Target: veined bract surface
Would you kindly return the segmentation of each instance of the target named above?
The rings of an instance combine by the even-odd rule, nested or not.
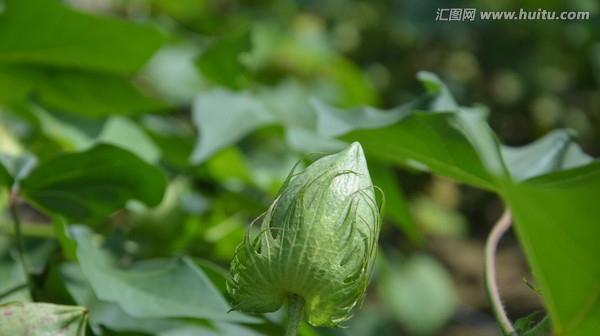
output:
[[[301,172],[292,171],[276,198],[261,219],[260,231],[253,233],[250,229],[237,249],[231,264],[231,276],[228,282],[228,291],[232,298],[234,309],[251,313],[263,313],[276,311],[291,297],[300,298],[304,303],[303,314],[310,324],[318,326],[335,326],[349,318],[352,310],[361,300],[368,284],[375,256],[380,224],[380,216],[372,183],[360,143],[354,143],[341,152],[323,157],[313,163]]]

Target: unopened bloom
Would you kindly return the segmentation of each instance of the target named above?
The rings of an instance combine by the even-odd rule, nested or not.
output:
[[[351,311],[361,300],[364,295],[370,276],[375,256],[380,223],[380,217],[372,184],[363,152],[359,143],[354,143],[343,151],[317,160],[301,172],[292,172],[275,199],[262,218],[259,232],[254,234],[249,230],[243,241],[237,248],[231,267],[231,276],[228,282],[228,291],[233,301],[234,309],[251,313],[263,313],[276,311],[292,296],[300,298],[304,303],[303,314],[311,325],[324,326],[335,326],[349,318]]]

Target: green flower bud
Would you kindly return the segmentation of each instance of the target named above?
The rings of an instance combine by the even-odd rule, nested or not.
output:
[[[231,276],[228,282],[228,291],[234,303],[234,309],[250,313],[263,313],[276,311],[291,297],[299,298],[304,302],[303,314],[310,324],[317,326],[335,326],[349,318],[351,310],[360,302],[366,290],[375,256],[380,224],[380,215],[363,151],[359,143],[354,143],[346,149],[336,154],[326,156],[314,162],[303,171],[298,173],[293,170],[269,209],[258,220],[262,220],[261,229],[258,234],[247,233],[242,243],[238,246],[231,264]]]

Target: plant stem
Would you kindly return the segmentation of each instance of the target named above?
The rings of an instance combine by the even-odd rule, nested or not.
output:
[[[303,313],[304,305],[304,300],[299,296],[294,294],[289,296],[288,300],[288,323],[286,329],[285,336],[296,336],[298,327],[300,323],[303,319],[304,311]]]
[[[485,248],[485,281],[487,293],[496,319],[504,335],[517,335],[515,329],[512,324],[505,311],[500,298],[499,289],[496,280],[495,256],[498,244],[504,233],[510,228],[512,220],[510,211],[507,208],[494,226],[488,237]]]
[[[33,285],[31,281],[29,269],[25,256],[25,252],[23,238],[21,230],[21,225],[20,218],[18,213],[17,204],[17,194],[14,190],[13,192],[11,192],[9,203],[10,213],[14,223],[14,234],[18,260],[25,276],[25,280],[28,287],[33,296]]]

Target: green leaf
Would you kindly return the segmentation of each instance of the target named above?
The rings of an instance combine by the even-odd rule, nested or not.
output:
[[[0,334],[5,335],[23,336],[34,335],[54,335],[77,336],[85,336],[85,330],[87,317],[87,313],[85,307],[71,306],[64,306],[45,303],[18,303],[0,305]]]
[[[128,315],[117,303],[109,302],[98,299],[85,276],[78,265],[71,263],[66,263],[61,266],[61,273],[65,281],[65,285],[68,292],[78,304],[87,307],[89,311],[89,323],[93,330],[100,334],[103,326],[114,331],[132,331],[150,333],[154,333],[165,332],[171,329],[179,328],[192,325],[181,320],[154,318],[138,318]],[[205,331],[209,328],[203,328]]]
[[[129,119],[115,116],[108,119],[104,126],[100,135],[97,141],[113,144],[130,151],[150,163],[156,163],[159,161],[161,154],[159,149],[148,135],[135,123]]]
[[[393,125],[378,129],[358,130],[346,134],[340,137],[346,141],[357,141],[361,143],[368,155],[376,157],[385,162],[404,164],[412,160],[424,165],[431,171],[460,181],[487,189],[494,189],[496,183],[492,174],[487,170],[475,149],[463,133],[453,126],[454,114],[450,113],[439,113],[413,112],[412,114]]]
[[[23,194],[26,198],[46,211],[63,215],[72,220],[96,219],[108,215],[124,206],[129,199],[136,199],[150,206],[158,205],[162,198],[166,185],[165,177],[161,170],[148,164],[136,156],[127,151],[109,144],[100,144],[86,151],[63,154],[40,164],[22,183]]]
[[[68,229],[68,224],[66,220],[60,216],[55,216],[52,223],[54,232],[61,246],[63,254],[68,260],[76,260],[76,250],[77,246],[70,236]]]
[[[516,148],[505,146],[502,147],[502,154],[507,166],[511,173],[513,179],[520,181],[549,172],[571,168],[587,164],[593,159],[583,152],[575,142],[571,131],[563,130],[557,130],[547,134],[547,135],[535,142],[528,145]]]
[[[181,105],[190,105],[195,95],[205,88],[206,84],[204,80],[198,72],[194,63],[194,59],[198,53],[198,46],[194,43],[181,43],[166,46],[160,49],[145,66],[142,75],[151,85],[154,90],[158,92],[160,96],[171,103]]]
[[[317,132],[316,112],[310,102],[311,91],[294,81],[287,81],[269,90],[263,89],[255,93],[245,91],[239,92],[216,90],[199,95],[196,99],[194,105],[194,121],[200,132],[197,146],[190,160],[194,163],[202,163],[209,157],[225,147],[233,144],[259,128],[271,124],[277,124],[284,127],[286,140],[291,149],[301,152],[339,151],[347,145],[329,135],[322,135]]]
[[[61,148],[79,150],[91,147],[93,144],[93,138],[95,134],[99,133],[102,126],[102,120],[92,120],[79,118],[59,113],[51,113],[38,104],[29,104],[30,110],[37,119],[39,123],[40,130],[44,135],[60,144]]]
[[[29,154],[25,154],[17,156],[11,156],[0,153],[0,183],[6,183],[6,185],[14,188],[18,188],[21,180],[28,176],[37,164],[37,158],[33,155]]]
[[[73,10],[54,0],[5,0],[6,7],[0,18],[0,62],[11,63],[50,65],[66,68],[90,69],[115,73],[132,73],[145,63],[154,52],[166,41],[166,36],[151,26],[128,22],[113,18],[95,16]]]
[[[598,197],[600,186],[600,162],[597,161],[586,166],[550,174],[519,184],[507,184],[504,196],[514,215],[517,232],[539,285],[554,327],[554,332],[559,335],[591,335],[600,329],[600,265],[597,260],[600,253],[600,246],[597,239],[600,235]]]
[[[26,279],[21,265],[13,260],[0,261],[0,304],[17,301],[30,301],[31,297],[27,285]],[[10,291],[20,287],[20,289],[8,294]]]
[[[411,334],[420,335],[435,334],[453,315],[457,307],[457,302],[452,285],[452,279],[446,270],[434,258],[424,255],[420,255],[404,260],[397,260],[393,263],[389,262],[382,271],[380,282],[378,287],[380,298],[390,314],[408,330]]]
[[[112,115],[136,115],[165,110],[167,105],[159,100],[151,98],[143,93],[126,78],[118,75],[72,70],[58,70],[41,67],[19,66],[0,66],[0,103],[7,105],[23,103],[33,96],[40,104],[49,109],[56,110],[70,114],[96,118]]]
[[[329,152],[340,151],[348,145],[327,135],[322,135],[317,132],[317,113],[314,107],[311,103],[312,96],[320,97],[323,94],[314,88],[304,86],[300,83],[296,81],[288,80],[275,87],[268,90],[263,90],[258,94],[258,98],[265,103],[271,113],[275,116],[277,120],[285,129],[285,140],[291,149],[300,153]]]
[[[487,114],[484,109],[459,107],[447,89],[435,75],[428,73],[419,73],[419,77],[429,92],[435,95],[429,112],[419,110],[420,100],[387,111],[383,111],[367,107],[347,110],[342,110],[320,103],[314,104],[318,114],[319,133],[328,136],[336,136],[348,142],[355,141],[361,142],[368,153],[385,161],[401,164],[411,164],[415,162],[420,166],[455,179],[487,189],[494,189],[496,177],[505,175],[505,169],[501,161],[497,142],[485,119]]]
[[[386,111],[370,107],[364,107],[349,109],[341,109],[329,106],[318,100],[313,100],[312,104],[317,116],[317,129],[318,133],[327,137],[333,137],[342,135],[356,129],[372,129],[387,126],[397,122],[412,112],[417,105],[416,103],[411,103]]]
[[[452,111],[458,109],[459,107],[447,86],[440,80],[438,76],[432,73],[424,71],[417,72],[417,77],[428,93],[434,95],[434,100],[432,103],[431,109],[434,111]]]
[[[198,144],[191,157],[191,161],[196,164],[204,162],[209,157],[225,147],[234,143],[259,127],[272,123],[274,119],[262,102],[247,93],[236,93],[220,90],[215,90],[196,97],[193,107],[193,120],[199,130]]]
[[[527,316],[519,319],[513,324],[516,330],[518,335],[525,336],[545,336],[550,334],[550,327],[549,318],[545,315],[539,322],[535,322],[536,318],[540,315],[540,312],[535,312]]]
[[[77,255],[81,269],[90,283],[97,297],[102,300],[116,303],[130,316],[140,318],[153,318],[184,317],[212,319],[221,321],[254,322],[253,318],[237,313],[228,313],[230,307],[225,300],[199,267],[186,257],[173,260],[163,260],[147,261],[138,263],[128,270],[120,269],[112,265],[110,256],[100,250],[92,241],[92,233],[84,227],[73,227],[71,232],[78,245]]]
[[[1,159],[0,161],[0,187],[3,186],[10,186],[14,183],[12,177],[4,165]]]
[[[231,89],[237,89],[243,86],[247,71],[241,60],[243,53],[249,51],[251,45],[249,35],[246,33],[220,38],[213,43],[197,58],[195,63],[204,76],[216,83],[227,87]]]
[[[108,74],[92,73],[72,71],[61,71],[59,72],[47,72],[36,82],[35,89],[41,103],[46,107],[78,115],[97,118],[112,115],[137,115],[165,110],[168,106],[159,100],[151,98],[145,95],[126,78]]]
[[[37,72],[24,67],[0,66],[0,103],[4,105],[13,105],[21,103],[26,99],[28,94],[33,90],[35,79],[37,79]]]

